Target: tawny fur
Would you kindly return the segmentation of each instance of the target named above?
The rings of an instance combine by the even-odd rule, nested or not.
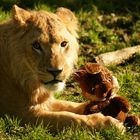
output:
[[[77,60],[78,44],[76,39],[78,34],[76,33],[77,27],[77,21],[74,15],[70,10],[63,8],[59,8],[56,13],[52,13],[41,11],[27,11],[20,8],[14,5],[12,12],[13,16],[12,20],[7,22],[0,25],[0,116],[2,117],[6,114],[20,118],[21,118],[23,123],[29,123],[34,124],[39,123],[43,121],[43,124],[46,125],[50,124],[53,130],[61,129],[72,124],[79,125],[84,125],[95,128],[99,128],[108,126],[112,124],[116,125],[120,130],[124,129],[123,124],[111,117],[105,116],[99,113],[92,115],[82,115],[86,106],[89,103],[76,103],[68,101],[57,100],[53,97],[53,93],[59,90],[63,89],[65,81],[67,80],[73,69],[73,65],[75,64]],[[53,73],[56,71],[60,73],[55,74],[55,79],[58,81],[53,81],[54,77]],[[39,46],[33,47],[33,44],[39,44]],[[62,45],[62,43],[67,45]]]

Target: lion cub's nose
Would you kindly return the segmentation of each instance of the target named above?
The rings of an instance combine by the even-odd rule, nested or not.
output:
[[[47,71],[53,75],[55,77],[61,73],[63,69],[51,68],[47,68]]]

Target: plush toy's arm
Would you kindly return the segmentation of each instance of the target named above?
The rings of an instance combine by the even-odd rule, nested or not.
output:
[[[99,112],[106,108],[110,103],[110,101],[108,100],[104,100],[106,101],[97,102],[97,104],[96,104],[91,107],[91,111],[94,112]]]
[[[107,107],[109,106],[110,102],[109,100],[104,100],[106,101],[103,101],[99,102],[101,101],[97,102],[91,102],[86,106],[85,110],[85,114],[91,114],[95,113],[102,112],[102,110],[103,110]]]
[[[121,110],[124,112],[126,112],[126,113],[130,111],[131,109],[131,107],[127,99],[121,96],[116,96],[118,97],[113,97],[115,98],[111,99],[111,103],[112,102],[117,105],[120,109]]]

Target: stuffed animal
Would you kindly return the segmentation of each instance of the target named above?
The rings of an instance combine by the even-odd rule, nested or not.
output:
[[[87,63],[84,67],[78,70],[74,73],[74,79],[78,82],[80,87],[82,90],[82,92],[83,96],[91,101],[101,101],[106,99],[109,98],[117,93],[119,89],[119,85],[117,80],[108,69],[101,65],[97,63]]]
[[[128,125],[126,126],[140,125],[140,122],[138,117],[134,115],[132,115],[128,116],[128,113],[131,109],[131,107],[127,99],[123,97],[116,94],[117,93],[119,89],[119,85],[117,81],[117,80],[108,69],[101,65],[97,63],[87,63],[84,67],[78,70],[74,73],[74,79],[78,82],[81,89],[82,89],[82,93],[84,97],[90,100],[90,102],[87,106],[84,113],[86,115],[100,112],[105,115],[107,116],[111,116]]]

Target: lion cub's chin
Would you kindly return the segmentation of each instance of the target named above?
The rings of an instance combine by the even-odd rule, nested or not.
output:
[[[57,82],[59,83],[55,83],[51,84],[53,83],[44,84],[44,86],[48,92],[55,92],[62,91],[63,90],[65,86],[65,82]]]

